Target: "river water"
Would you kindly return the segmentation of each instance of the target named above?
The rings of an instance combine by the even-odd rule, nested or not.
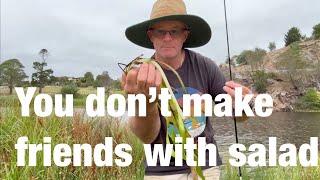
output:
[[[320,137],[320,113],[306,112],[274,112],[271,116],[264,118],[258,117],[254,117],[242,122],[237,122],[239,143],[243,144],[247,147],[256,143],[264,144],[268,151],[268,145],[269,137],[277,137],[277,149],[282,144],[288,143],[293,144],[298,148],[303,144],[310,143],[310,137]],[[214,132],[214,137],[217,142],[218,149],[224,163],[229,159],[229,147],[236,142],[235,138],[234,123],[233,119],[229,117],[220,118],[214,117],[209,119],[211,119]],[[93,119],[86,116],[85,110],[80,108],[75,110],[75,112],[84,114],[84,118]],[[128,117],[125,115],[119,119],[126,121]],[[319,144],[319,151],[320,149],[320,142]]]
[[[264,144],[267,149],[269,137],[277,137],[277,141],[278,149],[281,144],[288,143],[294,144],[297,148],[306,143],[310,143],[310,137],[320,137],[320,113],[306,113],[284,112],[275,112],[270,116],[265,118],[257,117],[249,119],[243,122],[237,122],[238,133],[239,143],[247,146],[252,144],[259,143]],[[212,121],[215,136],[215,140],[217,141],[219,152],[222,157],[224,162],[228,159],[229,155],[228,149],[231,144],[235,143],[235,138],[234,123],[233,119],[229,118],[213,118]],[[320,144],[319,149],[320,151]]]

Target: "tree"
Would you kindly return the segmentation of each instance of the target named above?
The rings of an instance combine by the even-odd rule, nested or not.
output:
[[[44,68],[48,65],[47,64],[46,62],[34,62],[33,64],[33,68],[34,68],[36,72],[32,74],[32,79],[31,84],[35,86],[39,87],[39,93],[42,93],[42,88],[45,88],[43,87],[51,82],[51,78],[53,73],[53,70],[51,69],[46,69]]]
[[[121,90],[121,82],[118,78],[118,80],[113,80],[111,84],[112,89]]]
[[[294,42],[301,41],[302,37],[302,36],[299,29],[297,27],[293,27],[290,29],[289,30],[285,36],[285,46],[287,46]]]
[[[254,51],[250,51],[247,55],[247,60],[248,64],[250,64],[252,72],[253,71],[257,71],[255,70],[261,69],[261,64],[262,66],[264,56],[266,55],[266,51],[263,49],[259,48],[255,48]]]
[[[90,72],[86,72],[84,75],[84,80],[87,86],[89,86],[93,85],[94,81],[94,77],[92,73]]]
[[[48,65],[47,64],[45,61],[48,56],[48,50],[44,49],[41,49],[39,53],[40,58],[41,56],[42,62],[34,62],[33,64],[33,68],[34,68],[36,72],[32,74],[32,79],[31,84],[35,86],[39,87],[39,93],[42,93],[42,88],[44,88],[44,86],[50,83],[52,79],[53,70],[51,69],[46,69],[44,68]]]
[[[25,73],[23,69],[24,67],[17,58],[4,61],[1,65],[0,63],[0,82],[4,83],[2,84],[7,84],[10,90],[10,94],[12,94],[13,90],[14,87],[18,85],[22,85],[24,79],[28,77]]]
[[[266,51],[263,49],[259,48],[255,48],[255,50],[254,51],[250,50],[247,54],[246,56],[247,62],[250,66],[251,73],[250,71],[249,74],[252,80],[255,84],[261,82],[256,82],[256,80],[262,81],[261,80],[260,75],[262,74],[263,76],[263,73],[258,74],[260,73],[259,72],[263,70],[263,60],[266,54]],[[265,90],[261,90],[260,92],[264,91]]]
[[[104,71],[102,74],[97,76],[94,84],[95,87],[105,87],[109,85],[111,85],[109,84],[113,81],[112,80],[109,75],[107,71]]]
[[[70,83],[69,80],[67,76],[57,77],[53,77],[52,75],[51,82],[55,81],[54,82],[56,83],[60,86],[66,85]]]
[[[247,60],[248,54],[252,51],[250,50],[244,50],[244,52],[243,50],[239,56],[237,56],[236,60],[237,64],[242,65],[243,65],[247,64]]]
[[[259,67],[262,63],[262,61],[265,55],[266,55],[266,51],[264,49],[258,48],[253,49],[255,50],[245,50],[238,56],[237,56],[236,60],[238,64],[244,64],[248,65],[248,63],[251,67],[251,70],[254,71],[259,68]]]
[[[47,61],[46,60],[49,55],[49,53],[47,49],[41,49],[39,53],[40,56],[43,62]]]
[[[3,84],[3,81],[1,77],[3,76],[3,70],[0,69],[0,86],[4,85]],[[1,63],[0,65],[1,67]]]
[[[312,35],[314,39],[320,39],[320,23],[316,25],[313,27],[313,30]]]
[[[237,59],[237,56],[234,56],[230,58],[230,62],[231,66],[235,66],[235,59]],[[229,58],[226,58],[225,60],[225,64],[229,64]]]
[[[269,42],[268,49],[269,47],[270,52],[276,49],[276,45],[275,42]]]
[[[59,79],[58,81],[58,77],[52,75],[50,81],[51,86],[52,85],[56,85],[57,82],[58,84]]]
[[[303,83],[302,79],[302,75],[306,75],[305,74],[300,72],[306,67],[306,62],[301,54],[301,51],[298,43],[296,42],[290,45],[288,50],[283,53],[279,56],[279,62],[276,64],[278,69],[284,72],[288,77],[291,83],[295,89],[297,89],[301,86],[302,87],[304,87],[300,84]]]

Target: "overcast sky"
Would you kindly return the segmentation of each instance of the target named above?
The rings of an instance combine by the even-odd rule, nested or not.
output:
[[[1,0],[1,48],[0,61],[16,58],[22,62],[29,77],[33,71],[32,62],[39,59],[38,52],[45,47],[51,53],[47,60],[49,67],[53,69],[55,76],[83,76],[84,72],[91,71],[96,75],[107,69],[112,78],[120,77],[121,71],[117,65],[118,61],[125,63],[142,53],[149,57],[153,51],[136,46],[126,39],[124,34],[126,27],[148,19],[155,0],[118,0],[114,1],[102,0],[19,0]],[[283,41],[284,35],[291,26],[299,27],[303,35],[311,36],[313,25],[320,23],[320,0],[227,0],[227,7],[230,32],[231,55],[239,54],[243,50],[258,47],[267,49],[269,41],[275,41],[278,49],[284,45]],[[188,13],[200,16],[206,20],[212,28],[213,36],[208,44],[202,47],[193,49],[214,60],[219,64],[225,60],[227,56],[224,23],[223,0],[185,0]]]

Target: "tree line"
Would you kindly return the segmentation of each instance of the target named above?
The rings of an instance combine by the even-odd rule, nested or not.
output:
[[[17,59],[10,59],[5,61],[0,64],[0,86],[8,86],[10,93],[12,95],[14,87],[21,86],[33,86],[39,88],[39,93],[42,93],[44,87],[48,85],[65,86],[71,85],[77,87],[86,87],[90,86],[99,87],[108,87],[112,86],[113,88],[120,89],[120,84],[119,80],[113,80],[109,75],[107,71],[105,71],[98,75],[94,78],[93,72],[86,72],[83,77],[75,78],[65,77],[67,76],[59,77],[54,77],[52,69],[47,67],[48,65],[46,61],[49,55],[49,51],[46,49],[41,49],[38,54],[39,54],[40,60],[33,62],[33,67],[34,71],[31,76],[31,81],[27,80],[28,76],[26,74],[24,70],[24,65]]]

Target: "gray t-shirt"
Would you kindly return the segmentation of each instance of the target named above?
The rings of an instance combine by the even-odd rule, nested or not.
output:
[[[225,85],[225,79],[223,74],[215,63],[215,62],[208,58],[203,56],[200,54],[190,50],[185,49],[185,59],[181,67],[176,70],[180,76],[189,94],[197,93],[200,94],[210,94],[213,98],[219,94],[224,94],[223,86]],[[145,171],[146,175],[165,175],[185,173],[189,173],[190,169],[187,165],[185,161],[183,161],[183,166],[175,166],[174,163],[175,162],[174,157],[171,157],[170,166],[164,167],[160,166],[159,160],[157,166],[148,166],[145,162]],[[170,84],[173,88],[173,90],[178,101],[182,97],[180,91],[183,95],[182,89],[178,80],[176,76],[172,71],[164,69],[164,71]],[[216,144],[213,136],[214,136],[212,125],[208,117],[204,117],[205,119],[205,127],[200,134],[201,135],[195,137],[195,144],[197,141],[197,137],[206,137],[206,142]],[[162,142],[165,147],[166,140],[166,132],[171,130],[166,125],[166,120],[162,115],[160,118],[161,122],[161,126],[160,131],[156,139],[152,144],[152,145],[156,142]],[[209,152],[207,150],[206,155],[206,166],[201,168],[205,169],[209,168],[208,163],[209,158],[208,156]],[[217,150],[217,158],[216,156],[218,166],[222,164],[220,157]]]

